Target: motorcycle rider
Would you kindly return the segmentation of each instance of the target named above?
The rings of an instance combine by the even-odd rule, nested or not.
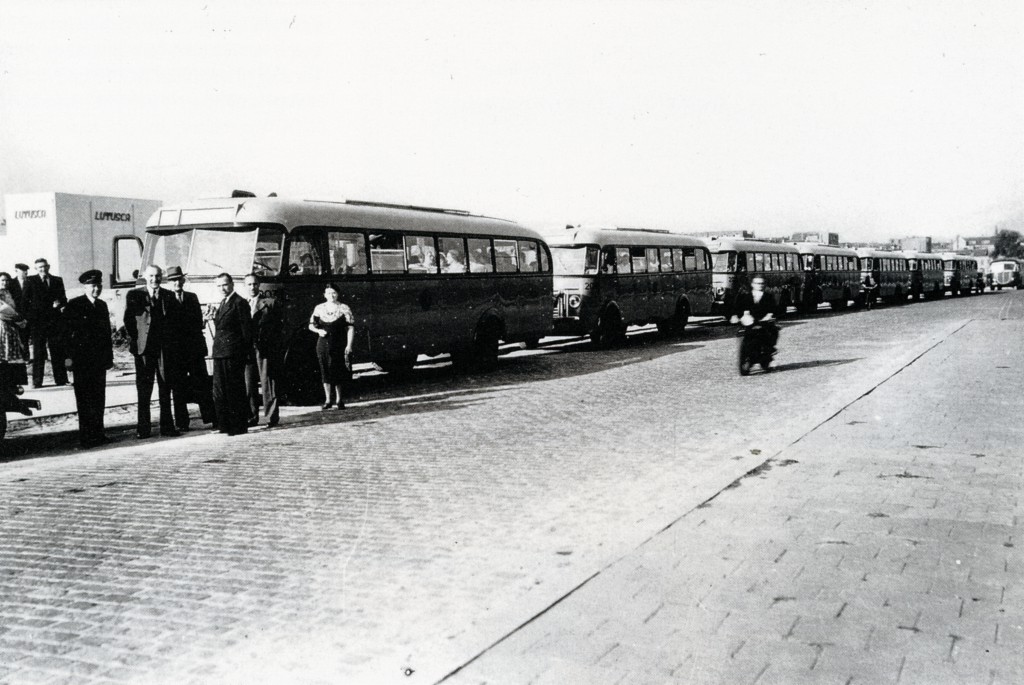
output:
[[[731,323],[743,323],[743,325],[750,325],[757,321],[761,322],[764,333],[773,355],[775,352],[779,331],[774,319],[776,304],[771,294],[764,290],[765,281],[763,277],[755,276],[751,281],[751,291],[743,292],[738,296],[736,304],[736,311],[731,318]]]

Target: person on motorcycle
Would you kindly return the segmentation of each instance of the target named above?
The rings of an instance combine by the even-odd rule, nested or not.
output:
[[[771,294],[764,290],[765,281],[763,277],[755,276],[751,281],[751,291],[741,293],[737,299],[736,311],[731,318],[731,323],[741,323],[745,325],[750,325],[757,321],[761,322],[773,355],[775,352],[779,331],[774,319],[776,304]]]

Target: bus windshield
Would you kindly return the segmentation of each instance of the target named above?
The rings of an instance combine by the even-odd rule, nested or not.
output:
[[[573,247],[551,247],[555,274],[564,275],[592,275],[598,273],[598,249],[594,246],[577,246]]]
[[[215,276],[223,272],[238,275],[255,271],[260,274],[278,274],[281,264],[283,233],[280,229],[254,228],[250,230],[193,229],[152,235],[146,262],[166,268],[172,265],[180,265],[187,274],[198,277]]]
[[[730,252],[720,252],[714,254],[713,272],[717,273],[731,273],[736,271],[737,256],[736,252],[728,251]]]

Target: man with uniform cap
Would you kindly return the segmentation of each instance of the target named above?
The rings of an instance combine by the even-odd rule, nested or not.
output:
[[[27,284],[29,266],[21,262],[15,265],[15,276],[9,287],[9,291],[14,299],[16,311],[23,316],[25,315],[25,288]],[[29,342],[30,340],[30,328],[27,324],[25,327],[20,329],[19,333],[23,347],[26,351],[30,350]]]
[[[106,373],[113,365],[113,352],[109,311],[105,302],[99,299],[102,288],[102,273],[98,270],[88,270],[80,276],[79,281],[83,287],[83,295],[71,299],[62,312],[64,344],[67,356],[66,363],[74,375],[74,392],[78,411],[80,444],[84,449],[110,443],[104,432],[104,421]]]

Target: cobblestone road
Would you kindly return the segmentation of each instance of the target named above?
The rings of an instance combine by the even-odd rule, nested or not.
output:
[[[378,377],[361,381],[358,400],[343,414],[296,416],[285,428],[231,439],[209,434],[0,464],[0,680],[7,682],[435,682],[452,673],[458,682],[734,682],[787,682],[789,678],[860,677],[866,682],[927,682],[928,675],[1012,682],[1021,665],[1005,646],[1019,645],[1020,567],[1015,545],[1020,481],[1018,399],[990,393],[993,386],[1019,387],[1024,294],[1005,293],[790,321],[784,328],[777,373],[740,379],[735,370],[735,341],[724,327],[696,328],[675,343],[642,333],[621,350],[593,352],[574,342],[508,358],[494,374],[462,379],[443,369],[422,369],[397,387]],[[938,626],[952,615],[963,625]]]

